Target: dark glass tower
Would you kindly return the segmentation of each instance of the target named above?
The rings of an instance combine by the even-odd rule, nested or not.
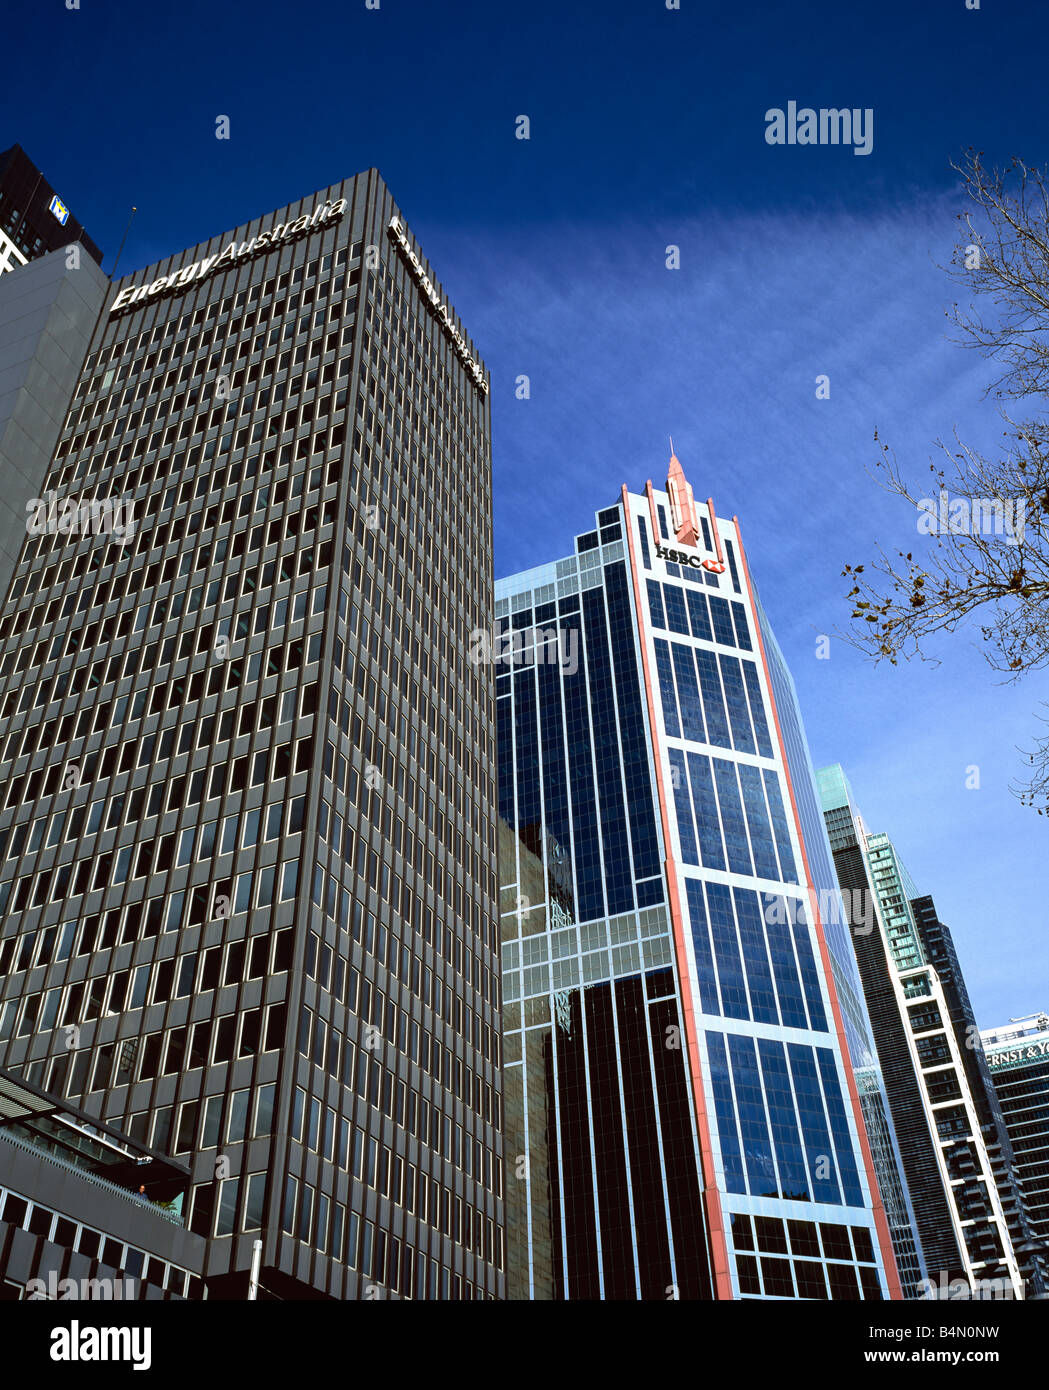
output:
[[[41,172],[18,144],[0,153],[0,274],[57,249],[79,242],[94,261],[101,265],[102,253]]]
[[[985,1055],[1014,1154],[1016,1175],[1032,1235],[1024,1248],[1022,1258],[1044,1262],[1049,1255],[1049,1014],[1042,1012],[981,1033]]]
[[[191,1167],[187,1223],[210,1241],[204,1271],[211,1296],[244,1296],[254,1240],[262,1239],[262,1289],[278,1296],[489,1298],[502,1296],[500,1116],[492,701],[487,674],[468,662],[468,633],[488,621],[492,599],[489,413],[485,372],[374,169],[116,282],[98,320],[46,483],[55,500],[25,543],[0,625],[0,754],[4,777],[0,887],[0,1063]]]
[[[865,1018],[847,934],[825,928],[816,888],[820,871],[811,835],[824,836],[793,691],[750,583],[737,525],[696,507],[676,457],[664,493],[629,494],[600,512],[568,557],[498,582],[493,656],[497,672],[500,844],[500,915],[503,949],[509,1296],[542,1299],[876,1299],[899,1296],[895,1265],[850,1058],[849,1034]]]

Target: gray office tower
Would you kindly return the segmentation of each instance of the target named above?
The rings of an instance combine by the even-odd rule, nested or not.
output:
[[[1003,1199],[984,1115],[970,1086],[964,1031],[956,1027],[961,998],[941,981],[938,962],[926,948],[913,905],[917,903],[930,934],[931,900],[920,897],[889,836],[869,833],[858,813],[843,769],[835,764],[817,772],[822,805],[900,1150],[905,1177],[927,1269],[917,1296],[936,1299],[1020,1297],[1025,1295],[1008,1222],[1013,1194]]]
[[[40,496],[107,286],[100,251],[20,146],[16,145],[0,154],[0,479],[0,597],[7,592],[25,537],[25,500]]]
[[[0,1066],[191,1170],[184,1219],[208,1244],[202,1271],[210,1297],[244,1297],[259,1239],[262,1297],[500,1298],[503,1285],[492,697],[488,672],[469,663],[468,633],[491,621],[490,412],[484,367],[374,169],[95,290],[97,321],[42,492],[19,495],[28,531],[0,623],[0,837]]]
[[[1015,1172],[1031,1234],[1021,1251],[1021,1259],[1039,1262],[1039,1271],[1043,1276],[1049,1249],[1049,1015],[1044,1010],[981,1033],[984,1054],[1007,1129],[1015,1162]],[[1036,1296],[1046,1298],[1044,1278]]]

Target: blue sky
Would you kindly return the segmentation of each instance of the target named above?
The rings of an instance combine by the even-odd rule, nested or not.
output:
[[[77,11],[52,0],[9,14],[0,143],[21,142],[112,260],[133,203],[139,207],[120,268],[126,272],[370,165],[380,167],[492,372],[497,575],[563,555],[595,509],[665,473],[668,433],[698,494],[740,518],[754,576],[797,681],[815,762],[842,761],[871,828],[890,832],[916,880],[953,929],[981,1026],[1047,1006],[1046,824],[1008,794],[1045,680],[1003,687],[981,658],[975,631],[942,645],[942,664],[873,669],[841,644],[818,661],[815,639],[845,620],[843,564],[914,540],[914,519],[869,479],[876,427],[917,480],[942,436],[992,444],[1000,425],[981,391],[991,376],[981,360],[948,344],[944,314],[953,289],[939,268],[949,257],[960,200],[948,161],[970,144],[997,158],[1049,159],[1049,90],[1037,79],[1018,89],[1017,54],[1045,52],[1049,20],[1042,6],[1010,0],[860,3],[666,7],[665,0],[531,0],[526,4],[437,0],[314,0],[301,7],[247,0],[81,0]],[[764,112],[787,104],[874,109],[874,151],[766,145]],[[531,140],[513,138],[517,115],[531,117]],[[231,140],[213,138],[217,115],[230,116]],[[666,245],[680,246],[681,270],[665,269]],[[517,375],[529,375],[531,399],[514,399]],[[830,376],[830,400],[816,400],[815,378]],[[981,787],[966,790],[966,769],[976,765]]]

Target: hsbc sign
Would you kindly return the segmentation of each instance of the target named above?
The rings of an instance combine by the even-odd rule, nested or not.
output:
[[[656,555],[667,562],[704,569],[719,574],[723,573],[727,567],[722,561],[703,558],[696,554],[691,554],[686,551],[669,549],[661,544],[656,544]]]

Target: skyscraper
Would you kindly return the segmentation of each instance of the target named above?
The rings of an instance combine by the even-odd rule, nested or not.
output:
[[[1027,1297],[1046,1294],[1049,1250],[1040,1250],[1023,1195],[1018,1169],[1002,1108],[994,1085],[949,925],[940,920],[932,897],[927,895],[911,900],[910,907],[927,962],[935,969],[947,1006],[968,1088],[978,1117]]]
[[[672,456],[666,492],[623,493],[576,542],[573,555],[496,583],[496,631],[476,652],[495,661],[499,766],[500,912],[503,953],[509,1297],[558,1299],[899,1298],[899,1286],[846,1036],[866,1023],[846,932],[831,943],[819,915],[813,864],[829,859],[793,691],[749,579],[737,525],[697,507],[678,461]]]
[[[957,1297],[961,1286],[978,1293],[996,1284],[1009,1297],[1022,1297],[1022,1283],[978,1105],[972,1093],[948,997],[925,950],[911,902],[922,901],[893,843],[886,834],[870,834],[859,815],[842,768],[836,765],[819,770],[818,781],[839,880],[852,929],[858,963],[903,1163],[904,1174],[927,1267],[924,1297]]]
[[[492,699],[487,677],[468,662],[468,635],[492,612],[489,412],[485,369],[374,169],[125,277],[107,292],[0,623],[0,756],[4,777],[0,887],[0,1064],[192,1168],[187,1224],[209,1242],[203,1270],[211,1296],[244,1296],[254,1240],[262,1239],[262,1290],[272,1296],[491,1298],[503,1293]]]
[[[79,242],[94,261],[101,266],[102,253],[47,180],[42,172],[27,156],[21,146],[17,144],[0,153],[0,275],[54,250]]]
[[[1043,1263],[1049,1254],[1049,1013],[1042,1013],[982,1032],[981,1036],[988,1066],[1012,1146],[1016,1175],[1031,1231],[1031,1257]]]
[[[6,593],[25,537],[26,503],[41,496],[62,423],[109,285],[101,269],[102,254],[21,147],[16,145],[0,154],[0,481],[0,600]]]

